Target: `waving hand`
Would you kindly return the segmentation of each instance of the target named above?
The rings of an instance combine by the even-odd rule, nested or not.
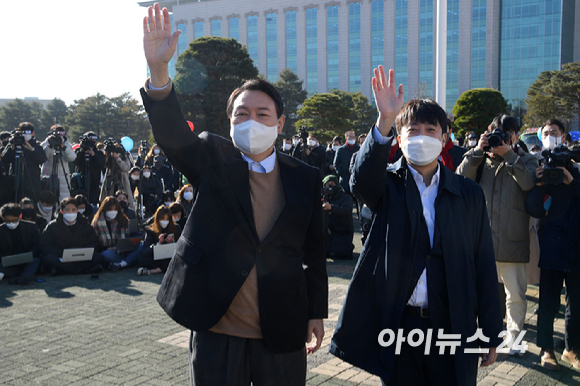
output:
[[[397,115],[402,108],[404,103],[404,88],[402,84],[398,86],[398,96],[394,84],[394,70],[389,70],[389,75],[388,82],[384,68],[381,64],[378,68],[374,69],[374,76],[372,80],[372,87],[378,112],[377,128],[382,135],[387,136],[394,122]]]

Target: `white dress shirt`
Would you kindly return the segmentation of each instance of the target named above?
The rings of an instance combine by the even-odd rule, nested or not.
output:
[[[269,156],[263,160],[259,162],[257,162],[246,156],[245,154],[241,153],[242,158],[248,163],[249,170],[259,173],[270,173],[274,168],[276,160],[276,151],[272,151],[274,152]]]

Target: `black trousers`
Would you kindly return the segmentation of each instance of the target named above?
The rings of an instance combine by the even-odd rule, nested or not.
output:
[[[190,338],[189,352],[190,366],[190,381],[192,386],[247,386],[251,383],[255,386],[301,386],[305,385],[306,371],[306,348],[294,352],[281,354],[274,353],[265,346],[262,339],[250,339],[215,333],[208,331],[198,332],[192,331]]]
[[[408,344],[407,339],[402,343],[400,354],[395,356],[392,375],[388,381],[382,380],[383,385],[394,386],[452,386],[457,385],[454,355],[450,355],[448,346],[444,355],[439,355],[439,347],[435,345],[437,338],[437,331],[433,329],[433,335],[431,341],[430,354],[425,355],[425,339],[419,346],[413,347]],[[406,338],[411,330],[416,329],[422,330],[425,338],[427,335],[427,330],[432,328],[431,322],[429,318],[422,318],[419,316],[404,314],[401,323],[401,327],[404,331],[404,337]]]
[[[565,346],[568,351],[575,350],[580,350],[580,272],[569,273],[562,271],[547,269],[541,269],[540,276],[540,287],[539,304],[537,328],[537,345],[543,349],[554,349],[554,344],[553,337],[554,331],[553,327],[555,315],[559,311],[561,291],[564,281],[566,285],[565,290],[566,305],[565,318]]]
[[[21,285],[29,284],[34,278],[34,276],[39,267],[40,263],[40,258],[33,258],[33,262],[8,267],[4,267],[0,265],[0,271],[6,275],[6,278],[17,278],[17,284],[23,284]]]

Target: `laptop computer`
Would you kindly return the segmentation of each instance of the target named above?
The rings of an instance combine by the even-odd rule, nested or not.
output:
[[[8,267],[23,264],[29,263],[33,261],[33,253],[31,252],[27,252],[25,253],[5,256],[1,258],[2,266],[4,267]]]
[[[65,249],[63,252],[63,257],[59,260],[63,263],[74,262],[84,261],[88,261],[92,260],[94,248],[79,248],[77,249]]]
[[[153,252],[154,256],[154,260],[160,260],[172,258],[174,254],[176,247],[176,243],[169,243],[171,244],[166,244],[158,245],[154,246]]]
[[[141,237],[131,237],[129,238],[120,239],[117,241],[116,248],[116,252],[131,252],[137,250],[141,242]]]
[[[138,219],[134,218],[136,219],[130,219],[129,222],[129,234],[133,234],[139,232],[139,228]]]

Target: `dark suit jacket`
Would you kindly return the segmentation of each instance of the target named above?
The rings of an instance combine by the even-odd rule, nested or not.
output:
[[[254,265],[256,265],[258,280],[260,321],[265,344],[275,352],[290,352],[304,348],[308,319],[321,319],[327,317],[327,301],[328,293],[321,204],[320,199],[321,183],[318,170],[278,152],[276,156],[284,189],[286,204],[269,234],[261,243],[255,229],[250,194],[248,165],[231,141],[204,131],[199,135],[192,133],[181,112],[174,89],[165,100],[154,102],[142,89],[141,94],[157,141],[174,167],[184,174],[196,192],[193,207],[156,299],[172,319],[189,329],[200,331],[208,330],[222,318]]]
[[[404,294],[409,285],[417,253],[417,233],[422,220],[422,207],[416,186],[403,157],[386,171],[390,145],[380,145],[373,140],[371,131],[358,154],[351,182],[352,192],[376,214],[371,230],[359,259],[331,344],[331,353],[354,365],[388,380],[392,372],[396,345],[381,347],[378,342],[378,334],[384,329],[398,330],[407,299]],[[434,247],[439,247],[441,261],[438,279],[428,270],[429,309],[433,328],[449,328],[453,334],[461,334],[462,346],[457,349],[455,357],[456,377],[459,385],[475,385],[477,354],[463,354],[464,347],[497,347],[503,339],[497,337],[503,328],[492,240],[483,191],[477,184],[452,172],[439,163],[441,177],[435,204],[435,228]],[[466,344],[465,339],[473,336],[479,326],[490,342],[477,341]],[[438,290],[446,286],[447,298],[431,296],[431,289]]]
[[[41,255],[40,242],[41,237],[38,228],[35,223],[23,220],[21,220],[19,225],[24,249],[27,252],[32,251],[34,257],[38,257]],[[2,224],[0,227],[0,245],[0,257],[11,255],[17,253],[24,253],[21,251],[13,251],[12,246],[12,239],[10,235],[10,231],[6,225]]]

